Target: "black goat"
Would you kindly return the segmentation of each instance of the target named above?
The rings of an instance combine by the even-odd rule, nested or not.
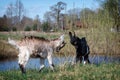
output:
[[[84,57],[84,64],[85,64],[87,60],[88,64],[89,62],[90,64],[89,57],[90,52],[89,47],[85,38],[86,37],[81,38],[81,39],[75,35],[75,31],[73,36],[71,32],[69,32],[70,42],[74,47],[75,45],[76,51],[76,64],[79,60],[81,64],[82,61]]]

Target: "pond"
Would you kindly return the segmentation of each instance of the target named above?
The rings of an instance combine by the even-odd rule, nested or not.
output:
[[[115,62],[120,63],[120,57],[115,57],[101,56],[90,56],[90,58],[89,58],[91,63],[93,64],[97,64],[95,65],[102,63],[110,63],[113,62],[111,63]],[[12,70],[16,70],[19,69],[19,66],[17,61],[19,60],[15,59],[13,60],[8,60],[0,61],[0,71]],[[53,57],[53,63],[56,65],[64,64],[65,63],[69,63],[73,62],[74,58],[75,57],[70,57],[72,56],[68,57]],[[30,58],[30,59],[27,64],[26,67],[28,69],[38,69],[38,71],[40,66],[40,62],[39,58]],[[45,66],[48,67],[49,67],[48,61],[46,59],[45,61]]]

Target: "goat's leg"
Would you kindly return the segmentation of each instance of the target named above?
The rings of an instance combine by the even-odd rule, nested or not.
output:
[[[80,62],[81,64],[83,59],[82,56],[76,56],[76,63]]]
[[[25,67],[29,59],[29,55],[25,54],[20,54],[18,60],[19,66],[21,70],[22,73],[26,73]]]
[[[52,56],[48,56],[47,58],[51,69],[52,69],[53,72],[54,70],[54,64],[52,62]]]
[[[41,58],[40,59],[40,66],[41,64],[39,72],[41,72],[41,71],[44,67],[44,63],[45,59]]]
[[[84,57],[84,65],[87,61],[87,63],[90,63],[89,58],[88,54],[87,56],[86,54]]]
[[[21,64],[19,64],[19,66],[21,70],[22,73],[26,73],[25,66]]]
[[[22,73],[26,73],[25,68],[26,65],[29,59],[30,55],[29,50],[25,47],[21,47],[19,50],[18,60],[19,66],[22,72]]]
[[[28,60],[24,60],[20,62],[17,63],[19,63],[19,67],[20,67],[22,73],[26,73],[25,67],[29,59]]]

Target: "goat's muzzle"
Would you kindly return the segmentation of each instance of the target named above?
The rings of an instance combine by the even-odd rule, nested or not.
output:
[[[64,47],[66,43],[63,41],[61,45],[56,48],[56,52],[58,52]]]

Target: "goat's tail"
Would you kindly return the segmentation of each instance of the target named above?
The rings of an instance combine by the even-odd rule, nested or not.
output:
[[[11,39],[10,40],[10,36],[8,39],[8,43],[14,46],[17,46],[16,41]]]

